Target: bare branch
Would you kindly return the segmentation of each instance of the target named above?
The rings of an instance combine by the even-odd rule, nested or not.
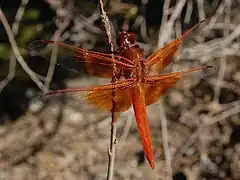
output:
[[[165,162],[166,166],[167,175],[166,179],[168,180],[172,180],[172,159],[170,150],[169,145],[169,140],[167,124],[167,120],[165,114],[163,102],[164,101],[160,100],[160,116],[162,132],[163,146],[165,158]]]
[[[1,8],[0,9],[0,21],[2,22],[3,26],[6,31],[9,41],[13,50],[13,52],[18,62],[22,67],[24,70],[29,76],[36,84],[42,91],[46,92],[46,88],[44,87],[42,83],[35,74],[28,66],[21,55],[18,47],[13,34],[8,22]]]
[[[111,132],[110,143],[110,148],[108,153],[109,157],[108,169],[107,176],[107,180],[111,180],[113,179],[114,167],[115,156],[117,139],[116,138],[117,127],[116,126],[116,121],[118,117],[118,113],[115,112],[115,102],[113,97],[112,100],[113,105],[112,114]],[[100,12],[103,25],[103,27],[109,46],[110,53],[114,51],[111,34],[111,27],[109,21],[109,20],[104,9],[102,0],[99,0],[99,10]],[[112,83],[113,83],[117,81],[116,76],[116,65],[117,64],[113,63],[113,70]],[[114,98],[115,94],[114,91],[112,95]],[[114,57],[112,53],[113,59]]]
[[[226,66],[227,57],[225,56],[220,59],[220,67],[219,71],[216,85],[214,90],[215,92],[214,100],[219,103],[220,89],[220,82],[223,80],[225,72]],[[230,22],[230,8],[232,3],[231,0],[229,0],[227,4],[226,2],[227,7],[226,8],[226,13],[227,13],[225,17],[225,23],[227,26]],[[224,35],[225,37],[229,36],[229,30],[227,29],[224,30]]]
[[[57,48],[54,48],[51,54],[50,64],[48,69],[44,85],[46,89],[49,89],[50,84],[52,79],[56,64],[57,58]],[[57,19],[65,18],[62,20],[64,21],[58,20],[60,21],[56,21],[58,29],[55,32],[53,36],[52,40],[57,41],[58,41],[60,37],[63,32],[67,27],[69,24],[72,17],[71,15],[67,15],[64,17],[58,17],[57,15]]]
[[[25,11],[25,8],[29,1],[30,0],[22,0],[20,5],[17,11],[15,18],[15,20],[12,26],[12,32],[14,36],[16,36],[18,32],[21,20],[22,20],[23,15]],[[0,93],[3,90],[14,77],[15,76],[16,64],[16,60],[15,56],[12,55],[10,58],[9,67],[9,71],[7,76],[4,80],[0,82]]]
[[[3,12],[1,8],[0,9],[0,20],[2,21],[4,29],[5,29],[10,43],[12,47],[13,51],[14,54],[19,64],[21,65],[24,70],[29,76],[36,84],[42,91],[46,92],[46,90],[43,85],[42,83],[35,74],[28,66],[26,62],[24,60],[20,53],[16,42],[13,34],[11,29]]]

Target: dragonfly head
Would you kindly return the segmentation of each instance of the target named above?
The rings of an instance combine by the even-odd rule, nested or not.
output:
[[[121,31],[118,36],[117,41],[118,42],[116,42],[119,48],[121,48],[130,47],[136,43],[136,35],[133,33],[125,31]]]

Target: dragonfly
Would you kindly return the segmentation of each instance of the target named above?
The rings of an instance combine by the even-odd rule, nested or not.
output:
[[[75,103],[86,102],[90,105],[104,111],[110,111],[118,113],[126,111],[132,106],[133,106],[135,117],[143,148],[146,158],[151,168],[154,169],[154,156],[150,132],[149,121],[147,117],[146,106],[154,103],[160,99],[169,88],[173,87],[180,78],[185,75],[203,69],[209,68],[212,66],[204,66],[192,68],[181,71],[171,73],[159,74],[165,67],[169,65],[176,54],[182,42],[198,25],[203,23],[202,21],[184,33],[179,37],[162,48],[159,49],[151,55],[145,58],[142,50],[136,41],[136,36],[134,33],[125,31],[120,32],[116,42],[118,46],[116,53],[112,54],[97,52],[80,48],[61,42],[45,40],[41,40],[35,41],[30,44],[30,49],[38,55],[49,57],[50,51],[45,48],[52,49],[57,48],[59,55],[67,57],[56,60],[58,64],[70,70],[79,72],[83,65],[84,66],[88,74],[94,76],[108,78],[112,78],[113,74],[113,64],[115,64],[117,81],[106,84],[90,87],[61,89],[53,91],[47,92],[44,96],[58,95],[63,93],[75,97]]]

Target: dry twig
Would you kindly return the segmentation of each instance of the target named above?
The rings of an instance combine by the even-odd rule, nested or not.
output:
[[[220,89],[220,82],[223,80],[225,72],[226,66],[227,57],[225,56],[220,59],[220,68],[219,70],[217,82],[215,88],[215,95],[214,97],[215,101],[219,103]],[[227,15],[225,17],[225,25],[228,25],[230,22],[230,18],[231,4],[232,4],[231,0],[227,1],[229,2],[226,2],[227,7],[224,9],[226,9],[226,13]],[[229,31],[230,30],[226,29],[224,31],[224,37],[230,36],[229,35]]]
[[[35,83],[41,90],[45,92],[47,91],[45,87],[44,87],[42,83],[33,71],[29,68],[27,64],[22,57],[16,42],[12,31],[6,18],[1,8],[0,9],[0,21],[2,22],[4,29],[5,29],[10,43],[14,54],[18,62],[22,67],[24,70]]]
[[[170,17],[169,20],[167,18],[169,14],[170,8],[169,9],[170,4],[170,0],[168,0],[164,2],[164,9],[163,13],[162,22],[158,38],[158,47],[163,46],[164,43],[170,38],[174,23],[179,16],[180,12],[181,13],[184,6],[186,2],[186,0],[181,1],[177,4]],[[161,109],[160,113],[160,117],[162,128],[163,147],[164,151],[165,159],[167,174],[167,179],[170,180],[172,179],[172,162],[171,154],[169,146],[169,142],[167,124],[167,120],[165,114],[164,108],[162,100],[160,102],[160,109]]]
[[[171,164],[172,159],[170,150],[169,145],[169,140],[167,124],[167,119],[165,115],[164,107],[163,102],[164,101],[160,100],[160,116],[162,132],[163,146],[165,158],[165,161],[167,173],[167,178],[165,179],[171,180],[172,178],[172,162]]]
[[[108,180],[112,180],[113,179],[114,167],[115,156],[117,139],[116,138],[117,127],[116,126],[116,122],[118,115],[119,114],[115,112],[115,103],[114,98],[113,98],[112,97],[112,102],[113,106],[112,111],[112,116],[111,131],[110,144],[110,148],[108,152],[109,158],[108,168],[107,177]],[[102,21],[105,34],[106,35],[109,46],[110,51],[112,54],[114,50],[111,34],[111,27],[106,13],[104,9],[102,0],[99,0],[99,9],[101,16]],[[114,83],[117,81],[116,76],[116,65],[117,64],[113,63],[113,68],[112,83]],[[113,97],[116,96],[115,95],[114,91],[112,95]],[[113,54],[111,55],[114,56]]]
[[[15,37],[18,33],[19,28],[23,15],[25,11],[25,8],[29,1],[30,0],[22,0],[20,5],[18,9],[16,14],[14,23],[12,25],[12,32]],[[8,74],[6,78],[0,82],[0,92],[7,86],[10,81],[14,78],[16,69],[16,59],[14,55],[11,55],[9,65],[9,70]]]
[[[70,14],[70,17],[68,12],[64,17],[61,17],[57,16],[57,18],[56,23],[58,28],[55,32],[52,39],[53,41],[57,41],[59,40],[61,35],[65,29],[66,29],[69,24],[72,17]],[[52,51],[51,55],[50,64],[47,73],[44,85],[45,85],[46,89],[49,89],[49,86],[51,82],[55,68],[56,63],[57,59],[57,48],[54,48]],[[59,20],[57,19],[62,19],[63,18],[63,21]]]

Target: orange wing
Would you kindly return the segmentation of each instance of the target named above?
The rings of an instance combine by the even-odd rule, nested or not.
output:
[[[116,55],[107,54],[98,52],[90,51],[75,47],[61,42],[49,41],[38,40],[31,43],[29,47],[31,55],[39,55],[49,60],[53,49],[56,49],[59,56],[56,63],[72,71],[79,72],[83,72],[83,66],[85,66],[88,74],[91,75],[100,77],[111,78],[112,76],[112,64],[115,63],[119,73],[122,69],[125,71],[132,71],[133,67],[133,62],[123,57]]]
[[[169,89],[174,86],[179,78],[180,78],[179,73],[172,73],[171,75],[163,77],[160,81],[156,81],[155,83],[150,82],[152,83],[146,82],[148,83],[144,84],[145,94],[145,98],[146,106],[154,103],[159,100],[160,97],[164,95],[167,91]]]
[[[205,21],[201,21],[201,22],[197,24],[190,29],[181,36],[162,48],[158,50],[147,58],[145,62],[145,65],[147,69],[151,72],[155,72],[158,73],[169,64],[170,64],[173,57],[176,53],[179,48],[180,45],[185,37],[186,37],[197,27]]]
[[[104,111],[111,111],[113,107],[112,103],[113,99],[113,91],[115,94],[114,98],[115,104],[115,112],[121,112],[125,111],[129,109],[131,105],[131,96],[130,91],[134,84],[135,79],[131,78],[131,79],[119,81],[117,83],[111,84],[113,83],[93,87],[87,88],[73,88],[58,90],[46,93],[44,96],[51,96],[63,94],[71,97],[72,101],[72,105],[77,105],[83,101],[87,102],[88,104],[97,108]]]
[[[213,68],[210,66],[203,66],[201,67],[193,68],[183,71],[165,74],[153,75],[149,75],[145,77],[145,82],[144,86],[145,92],[145,97],[146,105],[149,105],[155,103],[169,88],[173,87],[176,83],[182,76],[192,72],[207,68]]]

